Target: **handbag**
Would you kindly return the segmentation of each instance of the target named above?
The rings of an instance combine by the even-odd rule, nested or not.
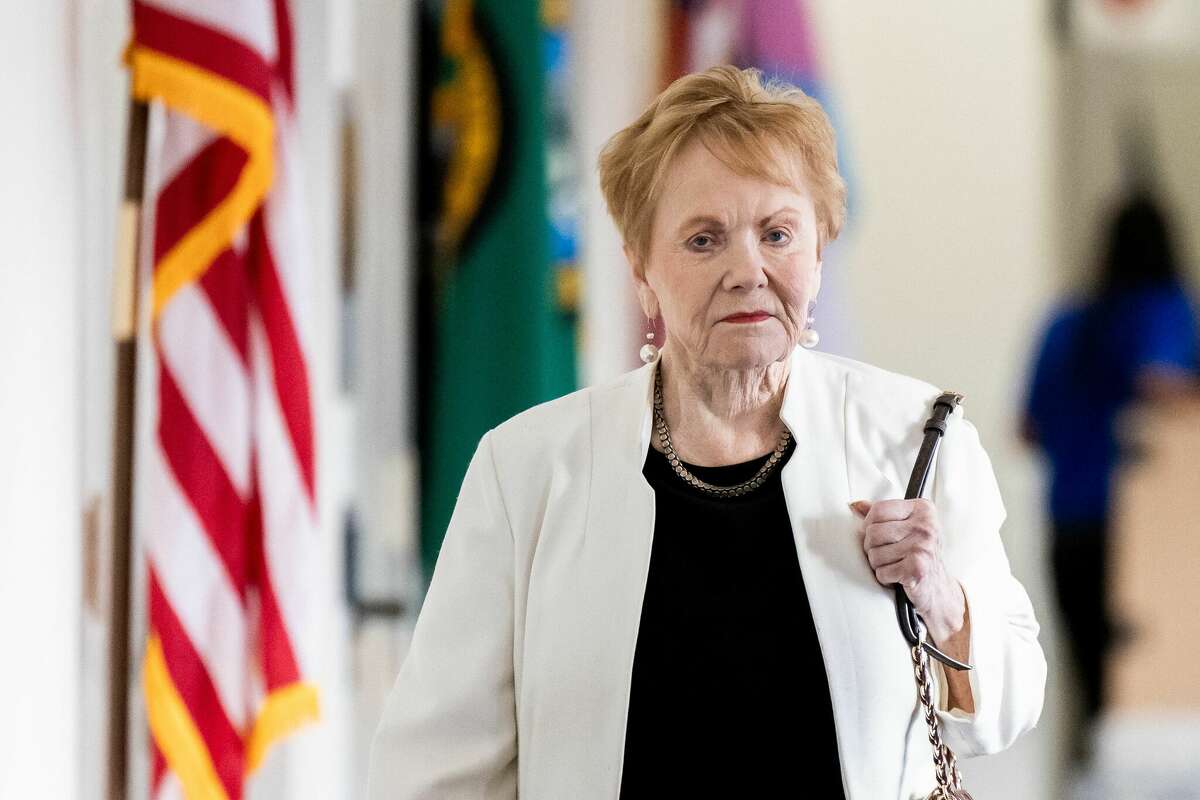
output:
[[[925,800],[974,800],[962,785],[962,780],[953,751],[941,738],[939,722],[935,712],[932,677],[930,673],[930,657],[936,658],[948,667],[958,670],[971,670],[972,666],[956,660],[937,649],[927,638],[925,626],[901,586],[897,583],[894,588],[898,621],[903,635],[909,644],[918,696],[928,730],[928,739],[932,747],[937,786]],[[904,499],[916,499],[923,494],[932,461],[947,426],[947,419],[963,400],[963,395],[946,391],[934,401],[931,418],[924,425],[924,438],[915,463]]]

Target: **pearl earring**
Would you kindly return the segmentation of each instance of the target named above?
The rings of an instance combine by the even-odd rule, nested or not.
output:
[[[654,361],[659,355],[659,350],[653,342],[655,335],[652,328],[646,335],[647,343],[643,345],[640,351],[640,357],[643,362],[648,364]],[[647,317],[648,324],[652,324],[650,318]]]
[[[812,313],[815,308],[815,302],[810,302],[806,328],[800,335],[799,343],[807,349],[813,348],[819,343],[820,339],[818,332],[813,327],[815,319]]]

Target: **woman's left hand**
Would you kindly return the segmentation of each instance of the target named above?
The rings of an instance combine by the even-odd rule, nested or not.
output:
[[[960,584],[947,571],[941,556],[940,529],[936,508],[930,500],[920,498],[911,500],[897,499],[871,502],[862,500],[849,504],[862,521],[864,551],[877,581],[885,587],[900,583],[915,609],[925,622],[934,641],[943,641],[962,629],[965,610],[965,598]]]
[[[877,581],[886,587],[899,583],[926,625],[929,637],[943,652],[960,661],[969,661],[970,629],[969,613],[962,585],[949,574],[941,557],[940,530],[936,508],[932,502],[919,498],[852,502],[851,509],[862,518],[864,551]],[[947,709],[959,708],[968,713],[975,713],[975,704],[968,673],[947,669]]]

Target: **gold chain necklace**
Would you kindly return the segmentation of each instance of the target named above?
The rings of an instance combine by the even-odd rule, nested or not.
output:
[[[705,482],[686,469],[674,450],[663,410],[662,386],[660,368],[655,369],[654,405],[655,426],[665,454],[672,469],[686,483],[710,495],[723,498],[735,497],[744,495],[762,486],[784,454],[791,438],[791,433],[786,427],[779,443],[768,459],[754,476],[744,482],[729,486],[719,486]]]

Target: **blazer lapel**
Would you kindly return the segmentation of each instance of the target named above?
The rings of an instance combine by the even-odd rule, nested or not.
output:
[[[863,551],[860,521],[847,504],[856,499],[874,500],[902,496],[878,468],[876,456],[855,445],[858,440],[847,410],[855,405],[856,376],[826,356],[796,348],[780,417],[792,432],[798,446],[781,476],[798,556],[821,646],[831,694],[843,775],[848,798],[896,797],[903,778],[904,757],[897,743],[907,742],[915,707],[908,651],[895,622],[892,592],[878,584]],[[896,758],[878,757],[895,750]]]
[[[577,576],[586,595],[596,599],[586,618],[588,640],[603,644],[590,652],[589,671],[600,685],[590,694],[607,707],[595,710],[591,743],[596,757],[591,760],[598,770],[589,787],[604,787],[595,795],[616,798],[619,793],[633,661],[648,571],[655,518],[654,493],[642,473],[651,433],[653,367],[652,363],[632,372],[615,385],[594,390],[591,439],[591,489],[585,533],[583,562],[589,566]]]
[[[832,699],[844,782],[851,797],[867,796],[856,785],[858,742],[856,731],[863,710],[859,708],[855,648],[847,633],[852,627],[852,613],[845,600],[842,575],[859,569],[852,546],[854,526],[853,513],[848,507],[849,491],[845,457],[845,376],[841,371],[829,370],[812,354],[799,347],[794,354],[780,416],[795,438],[796,449],[780,474],[799,561],[823,655]]]

